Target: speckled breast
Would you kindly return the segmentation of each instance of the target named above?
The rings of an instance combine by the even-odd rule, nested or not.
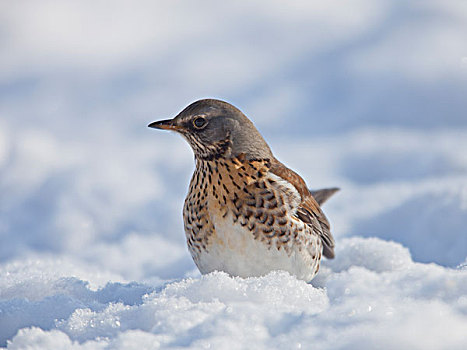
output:
[[[185,231],[190,252],[201,273],[208,273],[216,270],[223,271],[235,276],[247,277],[263,275],[273,270],[285,270],[308,282],[318,272],[322,248],[321,241],[311,228],[295,216],[296,209],[301,200],[300,195],[293,185],[281,178],[269,172],[269,160],[242,161],[238,159],[225,160],[221,158],[207,161],[197,160],[183,212]]]

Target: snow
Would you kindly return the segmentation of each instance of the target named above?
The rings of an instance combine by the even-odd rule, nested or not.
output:
[[[293,348],[340,349],[466,349],[467,343],[467,72],[467,8],[464,0],[403,2],[382,0],[284,2],[259,0],[242,3],[162,1],[114,1],[113,5],[87,0],[77,3],[46,0],[37,5],[6,1],[0,5],[0,307],[0,347],[15,349]],[[190,102],[203,97],[216,97],[230,101],[252,118],[279,159],[301,174],[312,188],[338,186],[342,189],[323,206],[336,238],[336,259],[324,260],[318,276],[309,285],[280,270],[258,278],[241,279],[218,272],[201,277],[185,247],[181,211],[194,161],[188,145],[179,137],[145,128],[149,122],[174,115]]]
[[[31,276],[30,265],[18,266],[10,277],[14,282],[7,290],[18,290],[17,296],[2,295],[2,310],[4,322],[0,324],[4,336],[12,336],[16,329],[23,328],[9,344],[9,348],[46,348],[48,344],[60,344],[60,348],[149,348],[154,347],[275,348],[306,347],[310,343],[319,348],[343,348],[357,346],[372,348],[377,344],[389,349],[396,346],[435,349],[444,348],[461,349],[467,340],[466,327],[467,298],[465,292],[467,285],[467,271],[444,268],[435,264],[422,264],[411,261],[409,251],[399,244],[378,239],[357,237],[342,240],[338,252],[342,258],[327,266],[316,282],[318,286],[307,284],[284,272],[273,272],[263,277],[242,279],[219,272],[160,285],[110,282],[92,291],[87,282],[75,277],[59,277],[52,271],[60,268],[60,262],[48,268],[39,276]],[[32,279],[27,290],[22,286],[25,279]]]

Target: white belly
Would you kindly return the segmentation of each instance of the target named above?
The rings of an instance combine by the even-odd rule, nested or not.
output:
[[[198,267],[203,274],[217,270],[226,272],[234,276],[246,277],[261,276],[275,270],[285,270],[302,280],[309,281],[313,278],[317,271],[318,260],[311,258],[318,255],[318,251],[311,252],[304,248],[300,250],[298,243],[290,246],[288,252],[283,248],[278,249],[274,241],[270,246],[265,242],[255,239],[252,233],[245,227],[233,222],[232,213],[223,218],[212,217],[215,228],[215,234],[210,237],[209,246],[199,254],[195,260]],[[322,248],[317,240],[313,245],[317,250]]]

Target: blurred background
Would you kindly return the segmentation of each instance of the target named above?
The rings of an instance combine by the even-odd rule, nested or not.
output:
[[[174,116],[190,102],[207,97],[219,98],[234,104],[253,120],[281,161],[298,171],[312,188],[339,186],[342,190],[323,207],[333,226],[337,240],[347,236],[374,236],[401,243],[410,249],[414,260],[454,267],[466,261],[467,251],[467,6],[466,0],[434,1],[362,0],[346,1],[242,1],[233,3],[214,1],[48,1],[2,1],[0,9],[0,263],[39,257],[61,258],[83,263],[128,279],[177,278],[196,273],[185,244],[181,210],[194,164],[191,149],[179,136],[147,129],[148,122]]]

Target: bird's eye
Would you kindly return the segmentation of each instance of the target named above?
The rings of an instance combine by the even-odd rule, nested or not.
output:
[[[200,129],[204,128],[207,124],[207,122],[205,118],[201,116],[197,116],[193,121],[193,125],[196,129]]]

